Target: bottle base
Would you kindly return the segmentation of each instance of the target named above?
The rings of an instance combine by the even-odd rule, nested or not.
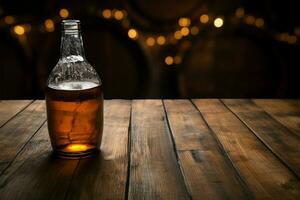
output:
[[[96,146],[87,144],[70,144],[58,149],[55,149],[53,154],[60,158],[67,159],[78,159],[83,158],[92,157],[96,156],[99,152],[100,151]]]

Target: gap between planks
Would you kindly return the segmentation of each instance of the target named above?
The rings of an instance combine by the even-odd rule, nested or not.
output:
[[[169,129],[169,133],[172,143],[173,150],[175,154],[177,162],[177,165],[180,170],[182,176],[184,181],[185,191],[186,189],[189,198],[192,199],[192,193],[189,187],[188,186],[187,182],[187,178],[184,173],[182,167],[180,163],[178,152],[176,148],[176,144],[174,138],[169,121],[168,115],[166,109],[164,100],[162,100],[163,110],[164,108],[164,114],[166,118],[166,120],[167,128]]]
[[[2,173],[1,171],[7,167],[20,151],[30,140],[37,130],[42,126],[46,119],[45,110],[45,105],[43,101],[35,101],[31,103],[17,115],[3,126],[0,129],[0,136],[1,140],[0,147],[3,148],[0,152],[0,174]]]
[[[250,129],[246,126],[227,108],[218,100],[202,100],[193,100],[197,107],[199,108],[200,112],[205,114],[204,118],[216,134],[218,138],[228,153],[236,167],[254,195],[254,198],[281,199],[287,196],[291,199],[296,199],[300,196],[299,190],[300,186],[298,178],[276,157],[271,153],[267,147],[259,141]]]
[[[300,139],[298,135],[297,135],[287,127],[275,119],[268,113],[264,109],[257,105],[251,100],[238,99],[236,100],[225,99],[219,101],[256,136],[261,143],[267,147],[278,159],[284,165],[293,173],[300,179],[300,159],[299,161],[300,154],[298,153],[300,149]],[[266,123],[270,123],[266,129],[266,125],[262,126],[258,123],[254,123],[256,119],[251,119],[248,112],[244,116],[244,111],[239,108],[234,108],[235,104],[239,104],[239,100],[243,102],[244,110],[248,105],[251,110],[251,114],[261,115],[266,117],[262,119]],[[269,133],[272,129],[272,137],[268,136],[268,131]],[[273,137],[277,137],[275,142]],[[295,152],[296,155],[291,154]],[[274,129],[275,125],[277,127]]]
[[[30,101],[24,100],[8,100],[6,101],[1,101],[0,104],[13,103],[13,102],[18,103],[23,103],[23,101],[25,105],[16,105],[19,107],[14,108],[12,113],[6,114],[8,113],[3,113],[8,115],[7,116],[6,119],[0,119],[0,128],[2,127],[10,121],[16,116],[24,110],[34,102],[34,100],[28,100]],[[4,109],[4,111],[8,112],[9,111]],[[11,108],[8,110],[11,111]],[[0,117],[4,117],[2,116],[4,115],[0,116]]]

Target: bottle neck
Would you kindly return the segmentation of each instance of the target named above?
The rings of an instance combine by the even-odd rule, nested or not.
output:
[[[62,33],[61,42],[61,46],[60,59],[63,59],[71,56],[75,56],[80,57],[84,60],[85,60],[85,55],[84,51],[82,38],[81,34],[79,30],[74,30],[70,31],[64,30]]]

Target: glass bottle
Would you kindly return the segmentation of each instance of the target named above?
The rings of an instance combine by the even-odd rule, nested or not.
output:
[[[62,20],[62,30],[60,59],[50,74],[48,80],[45,92],[48,124],[48,128],[52,146],[54,151],[58,156],[66,158],[86,157],[97,153],[101,142],[103,125],[103,101],[102,84],[100,79],[94,68],[88,63],[85,57],[81,33],[79,20]]]

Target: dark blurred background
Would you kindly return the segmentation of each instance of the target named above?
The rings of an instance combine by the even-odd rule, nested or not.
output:
[[[59,58],[60,38],[60,23],[62,19],[80,19],[82,23],[83,38],[87,59],[95,68],[103,80],[105,98],[182,98],[191,97],[204,98],[213,97],[236,98],[250,97],[257,98],[300,98],[300,1],[244,0],[228,0],[224,1],[208,0],[58,0],[29,0],[25,1],[9,0],[0,0],[0,99],[21,99],[44,98],[43,90],[47,77]]]

